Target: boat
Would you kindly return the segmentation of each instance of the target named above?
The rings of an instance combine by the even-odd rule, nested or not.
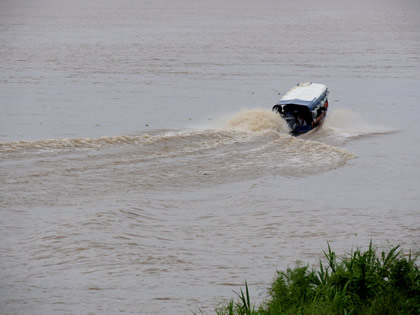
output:
[[[317,83],[299,83],[285,94],[283,96],[277,104],[273,106],[272,110],[280,114],[280,115],[287,123],[290,129],[290,134],[297,136],[301,135],[320,126],[325,119],[328,108],[328,89],[326,85]]]

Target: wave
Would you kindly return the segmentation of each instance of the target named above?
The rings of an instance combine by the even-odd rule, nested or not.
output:
[[[355,154],[339,146],[350,138],[371,133],[373,129],[368,129],[369,124],[364,125],[352,112],[344,111],[332,112],[322,127],[298,138],[289,135],[287,126],[279,115],[264,109],[252,109],[239,112],[228,118],[224,124],[214,129],[198,130],[158,130],[153,133],[110,137],[8,142],[10,143],[0,143],[0,153],[21,153],[30,154],[70,152],[88,150],[113,149],[106,154],[116,154],[115,158],[123,156],[134,163],[146,162],[151,163],[158,169],[169,167],[165,172],[176,174],[175,168],[181,172],[195,174],[204,171],[209,174],[222,174],[235,178],[247,178],[253,174],[275,174],[289,176],[303,176],[333,169],[344,165],[349,160],[355,158]],[[358,121],[358,125],[344,124],[344,120],[350,117],[353,122]],[[4,154],[3,159],[14,157]]]
[[[257,109],[244,110],[234,115],[228,122],[225,126],[225,129],[254,132],[269,131],[276,131],[280,133],[288,133],[289,129],[285,121],[281,118],[279,114],[275,113],[270,110],[255,108]]]
[[[87,138],[65,139],[52,139],[33,141],[19,141],[4,143],[0,143],[0,152],[7,152],[23,150],[56,150],[84,148],[100,148],[106,145],[124,144],[131,143],[144,142],[151,138],[149,135],[135,136],[124,136],[105,137],[97,138]]]
[[[233,136],[242,142],[246,138],[252,138],[251,133],[273,131],[287,133],[288,131],[287,126],[280,116],[266,109],[254,109],[241,111],[232,117],[228,118],[228,122],[223,123],[224,126],[217,126],[212,129],[207,129],[199,131],[193,130],[194,131],[184,130],[180,131],[156,130],[154,134],[126,135],[95,138],[55,139],[50,139],[34,141],[20,141],[0,143],[0,152],[9,152],[25,150],[40,150],[38,151],[77,149],[98,149],[111,146],[120,145],[149,145],[161,143],[166,143],[167,146],[175,145],[179,146],[179,142],[183,142],[183,146],[188,146],[189,142],[199,141],[202,147],[214,147],[214,142],[221,144],[228,142]]]
[[[172,184],[185,185],[186,179],[196,183],[197,174],[206,173],[206,182],[216,181],[223,182],[234,180],[244,180],[267,174],[286,176],[305,176],[330,170],[344,165],[347,161],[357,156],[351,152],[342,148],[308,138],[294,137],[288,134],[287,126],[279,115],[263,109],[253,109],[240,112],[230,117],[223,126],[213,129],[172,131],[162,130],[147,134],[118,136],[112,137],[30,141],[20,141],[0,144],[1,159],[5,160],[22,155],[54,154],[60,156],[61,152],[82,152],[96,149],[95,159],[113,159],[117,163],[130,163],[144,168],[143,176],[147,177],[149,173],[160,174],[165,178],[170,175]]]
[[[328,115],[322,127],[314,130],[314,131],[302,136],[303,139],[317,141],[337,146],[342,145],[351,140],[369,136],[393,133],[397,130],[375,123],[371,123],[367,118],[356,112],[348,109],[340,109],[333,110]]]
[[[257,108],[241,111],[225,119],[225,121],[212,129],[171,131],[165,130],[157,130],[152,133],[136,135],[128,135],[94,138],[52,139],[33,141],[20,141],[0,143],[0,152],[9,152],[25,150],[37,150],[41,151],[50,150],[93,149],[122,145],[145,145],[162,144],[168,147],[182,145],[187,148],[190,143],[200,143],[200,148],[211,148],[217,145],[227,144],[231,141],[244,141],[251,140],[261,134],[273,133],[278,136],[288,136],[292,141],[293,137],[287,135],[289,131],[286,123],[278,114],[266,109]],[[345,109],[338,109],[329,114],[323,126],[299,138],[305,140],[310,140],[333,145],[341,145],[349,140],[368,135],[388,133],[394,131],[384,127],[372,124],[355,112]]]

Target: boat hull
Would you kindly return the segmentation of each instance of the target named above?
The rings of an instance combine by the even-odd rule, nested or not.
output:
[[[326,110],[324,115],[316,124],[312,125],[300,126],[296,126],[292,129],[290,129],[290,134],[294,136],[299,136],[304,134],[312,130],[319,128],[323,123],[326,117]]]

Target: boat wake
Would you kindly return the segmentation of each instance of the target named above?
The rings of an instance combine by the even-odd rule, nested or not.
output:
[[[139,167],[143,164],[146,170],[169,175],[173,181],[179,180],[183,185],[187,181],[194,182],[198,176],[205,174],[207,182],[213,180],[220,182],[247,179],[265,175],[298,176],[305,176],[330,170],[344,165],[348,161],[357,155],[339,146],[351,139],[378,132],[380,129],[367,129],[362,120],[357,120],[354,113],[347,111],[332,112],[322,127],[300,137],[289,136],[286,124],[278,114],[266,109],[253,109],[243,111],[232,116],[221,125],[212,129],[172,131],[160,130],[146,134],[109,137],[30,141],[0,143],[0,156],[2,161],[21,155],[30,156],[54,156],[88,151],[90,155],[94,151],[96,156],[106,155],[108,159],[123,160],[127,163],[132,163]],[[345,120],[351,120],[352,124],[345,124]],[[359,121],[355,128],[354,121]]]
[[[323,126],[319,129],[302,136],[303,139],[317,141],[336,146],[344,145],[347,142],[352,140],[369,136],[392,133],[397,131],[378,124],[371,124],[368,120],[358,113],[347,109],[337,109],[330,112]]]
[[[248,132],[257,132],[276,131],[280,133],[288,133],[289,131],[287,124],[278,114],[266,109],[253,109],[249,110],[244,110],[236,114],[228,120],[225,124],[224,129],[241,131]]]

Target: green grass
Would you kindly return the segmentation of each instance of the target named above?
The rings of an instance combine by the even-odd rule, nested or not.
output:
[[[293,269],[289,268],[284,272],[278,272],[277,276],[268,292],[268,298],[260,305],[253,305],[249,296],[248,286],[245,281],[245,292],[241,289],[236,301],[232,300],[215,310],[216,314],[222,315],[235,314],[241,315],[262,314],[382,314],[420,314],[420,273],[416,261],[417,257],[408,256],[404,257],[398,245],[386,253],[382,251],[378,256],[376,248],[370,243],[369,248],[363,253],[359,248],[339,260],[328,245],[328,251],[324,252],[325,260],[320,262],[319,267],[310,269],[308,265],[297,264]]]

